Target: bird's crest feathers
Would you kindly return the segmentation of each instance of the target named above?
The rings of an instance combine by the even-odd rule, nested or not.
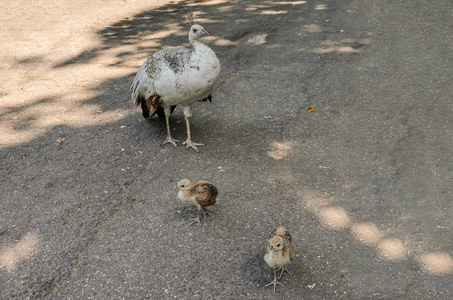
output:
[[[189,21],[191,24],[192,25],[194,25],[193,13],[191,12],[190,11],[187,15],[187,17]]]
[[[285,236],[286,234],[286,229],[283,227],[278,227],[275,232],[277,236],[278,235],[281,236]]]

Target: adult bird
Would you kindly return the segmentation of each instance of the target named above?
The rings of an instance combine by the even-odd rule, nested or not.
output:
[[[277,269],[281,269],[281,273],[278,279],[282,277],[284,271],[287,271],[291,276],[291,273],[286,269],[286,265],[293,260],[294,246],[291,235],[284,227],[279,227],[272,232],[269,239],[266,244],[266,253],[264,257],[265,262],[272,268],[274,269],[274,280],[265,286],[274,285],[274,292],[275,294],[277,284],[284,286],[277,279]]]
[[[158,51],[145,61],[137,73],[130,89],[132,93],[132,99],[137,106],[142,105],[143,117],[147,118],[156,114],[162,117],[162,109],[166,120],[167,138],[161,145],[171,143],[176,147],[177,140],[171,137],[169,118],[176,105],[182,105],[187,129],[187,138],[185,142],[186,149],[192,148],[198,151],[197,146],[204,145],[192,141],[191,136],[189,119],[192,115],[191,110],[193,104],[198,101],[211,101],[211,94],[213,87],[220,75],[220,63],[213,50],[199,41],[200,37],[209,34],[201,25],[195,24],[190,27],[189,36],[190,48],[172,48]]]

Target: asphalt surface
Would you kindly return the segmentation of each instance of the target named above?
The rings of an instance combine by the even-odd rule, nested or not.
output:
[[[16,62],[2,72],[4,79],[29,72],[42,78],[35,86],[46,88],[43,98],[35,99],[27,88],[27,75],[20,90],[2,85],[2,122],[0,226],[0,299],[415,299],[453,299],[453,108],[452,2],[448,0],[430,1],[310,1],[185,1],[155,2],[128,17],[115,19],[103,28],[87,27],[73,34],[93,34],[98,43],[96,47],[79,44],[77,52],[69,56],[20,60],[20,54],[12,50],[3,56]],[[159,144],[167,137],[163,118],[144,119],[130,100],[129,87],[141,63],[155,50],[186,44],[188,27],[185,16],[190,10],[211,35],[203,40],[216,51],[223,69],[213,94],[213,103],[196,103],[191,121],[192,140],[208,144],[196,151]],[[279,224],[288,228],[296,244],[295,261],[289,266],[292,276],[284,274],[276,293],[263,286],[272,280],[273,272],[263,261],[265,238]],[[209,209],[212,214],[199,226],[185,227],[197,211],[178,202],[176,184],[181,178],[209,180],[219,188],[218,203]],[[47,80],[59,81],[51,72],[78,74],[79,89],[63,89],[55,95]],[[185,139],[186,131],[181,107],[170,117],[174,138]],[[138,1],[110,1],[111,9],[125,9]],[[62,111],[49,109],[73,99],[75,104]],[[32,39],[37,28],[27,26],[21,30]],[[109,72],[111,77],[95,77]],[[48,42],[55,49],[62,46]]]

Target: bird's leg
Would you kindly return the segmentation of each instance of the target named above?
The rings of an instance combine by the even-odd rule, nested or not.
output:
[[[206,210],[206,208],[200,205],[199,207],[199,211],[203,213],[205,220],[206,218],[207,215],[211,215],[211,213]]]
[[[201,216],[201,212],[205,213],[205,210],[203,206],[199,205],[198,206],[198,213],[196,218],[190,219],[192,222],[191,221],[187,227],[188,228],[192,225],[196,223],[198,223],[198,225],[201,225],[201,221],[200,216]],[[206,219],[206,214],[205,217]]]
[[[188,228],[192,225],[196,223],[198,223],[198,225],[201,225],[201,215],[203,215],[206,220],[206,218],[207,215],[211,215],[211,213],[206,210],[207,209],[200,205],[198,207],[199,211],[198,212],[197,218],[190,219],[192,222],[186,227]]]
[[[170,109],[172,108],[170,107],[164,107],[165,118],[166,120],[167,133],[167,137],[165,141],[160,145],[162,146],[166,144],[166,143],[170,143],[177,147],[176,142],[179,142],[179,140],[173,139],[171,136],[170,126],[169,121],[169,117],[171,113]]]
[[[281,268],[280,267],[281,272],[280,276],[277,278],[280,279],[281,278],[285,270],[289,275],[293,276],[292,275],[286,267],[285,266]]]
[[[275,268],[274,269],[274,280],[268,284],[264,286],[267,286],[265,287],[272,285],[273,283],[274,287],[274,294],[276,290],[276,285],[278,284],[282,286],[283,287],[284,285],[280,283],[277,279],[277,275],[276,271],[277,272]]]
[[[184,107],[184,113],[186,122],[187,130],[187,140],[182,144],[185,145],[186,145],[186,149],[191,148],[192,148],[198,152],[198,150],[197,146],[202,146],[206,144],[204,144],[196,143],[191,141],[190,127],[189,118],[189,117],[193,116],[191,114],[191,107]]]

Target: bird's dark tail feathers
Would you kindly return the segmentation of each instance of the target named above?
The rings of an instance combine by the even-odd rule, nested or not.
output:
[[[147,99],[146,100],[144,96],[138,94],[138,100],[141,106],[144,119],[154,115],[155,114],[157,110],[161,109],[162,101],[160,95],[158,95],[155,91],[152,96]]]
[[[142,109],[142,113],[144,118],[148,118],[154,116],[157,112],[157,115],[161,118],[165,118],[165,114],[163,109],[161,106],[162,100],[161,100],[159,95],[155,94],[155,95],[147,99],[146,100],[143,96],[139,96],[139,99],[138,99]],[[175,105],[171,107],[170,115],[175,109],[176,107],[176,105]]]
[[[212,100],[212,95],[207,96],[209,97],[199,100],[199,102],[204,102],[209,101],[211,104]]]
[[[142,112],[144,118],[148,118],[150,115],[150,107],[147,106],[147,102],[146,100],[143,96],[139,96],[139,103],[141,104]]]

